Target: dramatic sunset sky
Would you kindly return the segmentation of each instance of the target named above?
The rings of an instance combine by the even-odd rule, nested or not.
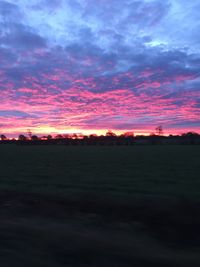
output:
[[[86,133],[103,133],[109,129],[116,132],[133,131],[137,133],[152,133],[157,125],[162,125],[165,133],[182,133],[190,130],[200,132],[200,0],[47,0],[0,0],[0,133],[12,137],[29,129],[36,134],[81,132]]]

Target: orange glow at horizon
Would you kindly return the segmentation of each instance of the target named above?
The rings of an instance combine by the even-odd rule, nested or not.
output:
[[[27,136],[27,132],[28,128],[31,131],[32,135],[36,135],[41,136],[50,135],[55,136],[59,134],[63,135],[66,134],[82,134],[88,136],[92,134],[95,134],[99,136],[101,135],[105,135],[106,134],[108,130],[110,130],[116,134],[119,135],[128,132],[132,132],[135,136],[140,135],[147,136],[153,133],[155,133],[155,127],[153,130],[152,128],[146,129],[125,129],[121,130],[117,129],[91,129],[71,128],[58,128],[50,126],[39,126],[41,127],[36,127],[16,128],[12,129],[12,133],[9,129],[3,129],[5,130],[0,132],[6,135],[9,137],[17,138],[20,134]],[[171,134],[174,135],[180,135],[184,133],[188,132],[188,129],[166,129],[168,130],[163,129],[163,135],[167,136]],[[198,131],[194,131],[198,133],[200,132]]]

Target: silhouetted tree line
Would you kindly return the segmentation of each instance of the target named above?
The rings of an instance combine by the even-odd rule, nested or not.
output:
[[[181,135],[174,135],[164,136],[161,128],[156,128],[158,132],[151,134],[148,136],[138,135],[140,136],[134,136],[133,132],[127,132],[123,134],[118,135],[111,131],[107,131],[106,135],[102,135],[98,136],[99,135],[93,134],[88,136],[79,134],[67,134],[63,135],[59,134],[54,137],[50,135],[39,137],[35,135],[30,134],[27,136],[20,134],[17,139],[11,139],[13,140],[8,139],[4,134],[0,135],[0,143],[5,144],[12,143],[24,145],[89,145],[98,145],[102,146],[107,145],[113,146],[128,145],[126,146],[133,145],[145,145],[172,144],[177,145],[175,144],[192,145],[200,145],[200,134],[193,132],[188,132]]]

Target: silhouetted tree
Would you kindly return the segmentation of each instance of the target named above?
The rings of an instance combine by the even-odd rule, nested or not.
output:
[[[199,137],[199,134],[195,132],[194,132],[190,131],[192,132],[183,133],[182,136],[185,137]]]
[[[200,134],[191,131],[180,135],[175,135],[163,136],[163,131],[162,126],[158,126],[155,133],[152,133],[148,136],[137,136],[139,135],[134,136],[134,133],[130,131],[120,135],[116,135],[115,133],[110,130],[104,135],[100,135],[92,134],[88,136],[85,136],[80,133],[74,134],[63,134],[65,135],[58,134],[53,138],[51,135],[40,137],[36,135],[31,135],[31,139],[28,137],[22,134],[19,135],[18,140],[23,142],[19,142],[19,144],[25,145],[46,144],[50,144],[54,145],[58,144],[63,145],[126,145],[143,144],[141,145],[150,144],[154,145],[159,144],[200,144]],[[1,143],[18,143],[17,140],[11,140],[7,139],[5,135],[1,134],[0,137]],[[4,139],[7,142],[3,142]]]
[[[59,134],[55,136],[55,139],[63,139],[63,135]]]
[[[2,134],[0,137],[1,140],[3,141],[7,140],[7,137],[6,136]]]
[[[27,137],[24,135],[20,134],[18,138],[18,140],[23,141],[27,140]]]
[[[98,138],[97,134],[90,134],[89,137],[91,139],[97,139]]]
[[[31,138],[32,141],[36,141],[39,140],[38,136],[34,135],[32,135]]]
[[[131,131],[127,132],[126,132],[121,135],[121,136],[126,138],[128,137],[131,138],[129,137],[134,137],[134,133]]]
[[[77,139],[78,137],[79,136],[75,133],[72,134],[72,139]]]
[[[109,129],[106,133],[106,136],[109,137],[115,137],[117,135],[115,133],[110,130]]]
[[[51,135],[47,135],[47,140],[51,140],[52,138],[52,136]]]
[[[152,145],[156,145],[158,143],[158,139],[159,139],[158,135],[157,135],[154,133],[150,133],[149,137],[148,137],[150,141],[150,142]]]
[[[66,139],[70,139],[70,134],[65,134],[62,136]]]
[[[160,125],[155,128],[156,132],[157,135],[162,136],[163,134],[163,127]]]
[[[194,132],[188,132],[186,133],[185,133],[181,135],[183,139],[184,138],[191,144],[195,144],[196,143],[196,139],[197,141],[200,137],[200,135],[198,133]]]

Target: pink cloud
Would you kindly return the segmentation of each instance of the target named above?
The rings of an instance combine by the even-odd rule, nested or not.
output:
[[[1,119],[0,128],[2,133],[18,133],[23,132],[32,127],[37,132],[68,131],[73,129],[79,131],[94,130],[105,130],[109,129],[120,130],[147,131],[152,132],[156,125],[162,124],[164,128],[175,130],[180,128],[185,129],[192,130],[191,126],[196,130],[200,130],[198,124],[200,116],[198,105],[198,99],[200,99],[199,91],[195,90],[186,91],[176,89],[177,85],[182,86],[182,82],[193,79],[194,75],[179,75],[173,74],[172,77],[165,76],[160,78],[161,70],[157,70],[145,69],[137,73],[129,71],[115,74],[97,76],[91,75],[86,77],[79,71],[70,73],[69,69],[67,70],[54,67],[53,70],[24,75],[23,81],[19,83],[10,82],[6,77],[5,73],[0,73],[0,86],[2,78],[5,90],[1,90],[0,115]],[[14,111],[22,111],[27,114],[22,117],[15,115]],[[85,64],[89,64],[94,60],[88,58]],[[11,116],[8,111],[13,111]],[[5,116],[7,110],[8,116]]]

